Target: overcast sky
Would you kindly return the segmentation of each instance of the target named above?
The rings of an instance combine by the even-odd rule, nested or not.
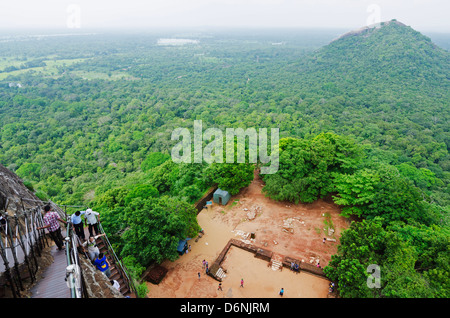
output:
[[[60,28],[85,30],[90,29],[126,29],[135,28],[148,29],[158,27],[265,27],[338,28],[353,29],[375,22],[397,19],[419,31],[429,31],[450,32],[450,21],[448,17],[450,6],[450,0],[277,0],[0,0],[0,29],[13,31],[26,28]]]

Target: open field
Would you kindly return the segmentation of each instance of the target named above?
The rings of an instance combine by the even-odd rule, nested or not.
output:
[[[82,62],[87,59],[81,58],[78,59],[52,59],[44,60],[46,66],[33,67],[15,70],[13,71],[0,73],[0,80],[6,79],[8,76],[12,76],[17,75],[31,71],[38,72],[36,73],[41,73],[45,76],[58,76],[58,67],[64,66],[68,66],[77,63]],[[0,69],[3,69],[8,66],[14,66],[18,68],[24,63],[28,61],[19,61],[11,59],[7,59],[0,62]]]

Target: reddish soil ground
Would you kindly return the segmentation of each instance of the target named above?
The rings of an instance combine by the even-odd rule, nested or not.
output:
[[[336,253],[341,231],[349,226],[349,220],[339,215],[341,210],[335,204],[320,200],[310,204],[294,204],[286,202],[278,202],[265,197],[261,190],[264,184],[256,174],[254,179],[250,186],[242,190],[240,194],[232,198],[226,207],[215,205],[213,209],[219,212],[217,216],[222,223],[226,223],[236,231],[242,231],[246,233],[255,233],[255,239],[252,243],[277,253],[310,262],[311,259],[319,259],[322,267],[327,265],[331,258],[332,254]],[[248,213],[256,210],[256,217],[252,220],[248,220]],[[291,226],[291,231],[282,229],[286,222]],[[334,231],[331,235],[327,230],[330,224]],[[327,240],[323,244],[323,238],[336,240],[336,242]]]
[[[284,298],[295,297],[328,297],[328,280],[303,272],[297,275],[286,269],[282,271],[274,271],[267,266],[268,262],[254,258],[251,253],[232,247],[228,253],[223,265],[227,270],[227,276],[223,281],[223,291],[217,290],[218,282],[205,274],[202,268],[202,259],[212,264],[227,243],[230,238],[241,239],[245,242],[267,249],[282,256],[289,256],[316,265],[318,261],[323,268],[330,260],[332,254],[336,253],[341,231],[349,226],[349,220],[339,215],[341,210],[335,205],[322,200],[309,204],[295,204],[275,201],[265,197],[261,191],[263,183],[255,172],[255,178],[251,184],[237,195],[232,197],[226,206],[214,203],[207,209],[203,209],[198,215],[198,222],[205,232],[205,236],[189,241],[192,250],[174,262],[165,261],[162,265],[169,270],[166,276],[159,285],[148,284],[150,297],[178,298],[193,297],[278,297],[278,291],[282,287],[286,290]],[[245,288],[239,288],[240,278],[244,278]],[[250,239],[250,233],[255,233],[255,239]],[[328,231],[328,227],[334,229],[334,233]],[[324,238],[337,241],[326,240],[323,244]]]

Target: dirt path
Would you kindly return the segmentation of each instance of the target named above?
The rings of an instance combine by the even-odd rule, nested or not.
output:
[[[241,239],[247,242],[270,250],[277,254],[293,257],[316,265],[319,260],[321,267],[328,265],[332,254],[336,253],[341,231],[348,227],[348,220],[339,216],[340,210],[333,204],[320,200],[310,204],[292,204],[274,201],[265,197],[261,192],[262,186],[261,181],[256,175],[254,181],[238,195],[231,198],[226,207],[216,204],[198,213],[198,222],[205,232],[204,236],[196,241],[191,239],[191,251],[174,262],[165,261],[162,265],[170,271],[159,285],[148,284],[150,297],[176,298],[207,297],[259,297],[263,298],[278,297],[279,289],[283,287],[285,291],[284,297],[326,297],[328,293],[328,281],[313,275],[305,273],[295,274],[289,270],[275,271],[267,266],[268,262],[254,258],[252,254],[237,248],[231,248],[223,265],[228,272],[223,281],[223,291],[217,291],[218,282],[205,274],[201,264],[204,259],[212,264],[227,243],[230,238]],[[244,288],[239,287],[241,277],[245,280]],[[336,239],[336,242],[329,241],[323,242],[323,238]],[[255,233],[255,240],[250,240],[249,233]],[[328,232],[328,227],[333,228],[335,233]],[[197,272],[202,273],[199,280]]]

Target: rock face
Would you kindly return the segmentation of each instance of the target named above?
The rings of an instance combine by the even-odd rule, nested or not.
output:
[[[85,280],[85,284],[86,288],[89,298],[125,298],[118,290],[114,289],[110,283],[109,279],[92,265],[89,260],[85,259],[84,257],[80,257],[81,267],[83,271],[83,275]]]
[[[369,36],[373,30],[378,29],[384,26],[386,26],[390,24],[395,24],[399,26],[406,27],[406,25],[400,22],[395,20],[390,20],[392,21],[388,21],[377,23],[376,23],[372,25],[365,26],[358,29],[353,30],[346,33],[335,40],[333,41],[336,41],[346,37],[357,36],[361,35],[364,36]]]
[[[8,200],[8,208],[7,210],[14,213],[22,210],[21,202],[20,200],[22,197],[25,208],[29,208],[35,206],[40,203],[42,204],[41,200],[37,197],[25,186],[20,178],[15,174],[0,164],[0,210],[4,210]]]

